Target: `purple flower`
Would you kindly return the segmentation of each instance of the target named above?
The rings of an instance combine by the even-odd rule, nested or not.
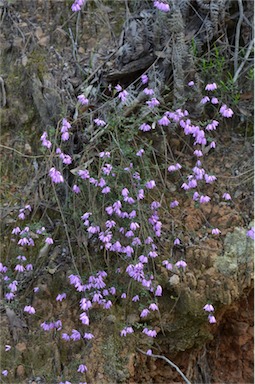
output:
[[[141,318],[145,317],[151,312],[147,309],[146,309],[142,310],[142,311],[140,315]]]
[[[157,304],[153,303],[152,302],[149,306],[149,310],[150,309],[153,311],[158,311],[158,307]]]
[[[30,314],[35,314],[36,311],[35,311],[34,307],[30,306],[25,306],[24,308],[24,312],[26,312]]]
[[[77,97],[77,98],[79,102],[83,105],[87,105],[89,104],[89,100],[83,95],[85,94],[82,94]]]
[[[214,307],[210,304],[206,304],[203,308],[205,311],[209,312],[213,312],[214,311]]]
[[[81,191],[79,187],[79,185],[78,187],[75,183],[75,186],[74,184],[72,189],[74,193],[79,194]]]
[[[83,310],[87,310],[92,307],[92,305],[91,301],[85,298],[82,298],[80,301],[80,308]]]
[[[77,370],[77,372],[83,373],[88,371],[86,370],[88,370],[86,365],[83,364],[79,365],[79,366]]]
[[[178,238],[177,237],[174,241],[174,245],[180,245],[181,243],[180,239]]]
[[[85,333],[83,338],[89,340],[90,340],[95,337],[94,336],[92,333]]]
[[[220,112],[223,117],[229,118],[233,116],[234,112],[224,104],[220,109]]]
[[[136,154],[136,156],[141,157],[143,155],[144,151],[144,149],[140,149]]]
[[[72,163],[72,159],[71,156],[67,155],[63,153],[61,153],[60,156],[59,156],[63,163],[64,164],[68,165]]]
[[[144,73],[141,77],[141,80],[142,84],[146,84],[148,81],[148,76],[145,74]]]
[[[64,179],[60,172],[58,171],[53,167],[52,167],[49,172],[49,176],[51,177],[53,183],[60,183],[64,182]]]
[[[97,118],[98,119],[94,119],[95,124],[98,126],[105,126],[106,124],[106,122],[102,120]]]
[[[88,179],[89,179],[90,175],[89,176],[89,171],[87,170],[80,170],[79,169],[78,174],[81,178],[85,180]]]
[[[156,330],[149,330],[147,327],[141,332],[144,333],[148,336],[151,337],[156,337],[157,335],[157,334]]]
[[[158,100],[156,98],[152,98],[152,99],[146,102],[146,104],[147,104],[149,108],[154,108],[154,107],[159,105],[160,104]]]
[[[140,301],[139,300],[139,296],[137,295],[133,297],[132,300],[134,302]]]
[[[122,293],[121,297],[122,299],[126,299],[127,295],[126,297],[126,293]]]
[[[174,200],[174,201],[170,203],[170,208],[174,208],[178,206],[179,204],[180,203],[176,200]]]
[[[143,91],[145,94],[149,96],[154,94],[154,90],[153,89],[145,88]]]
[[[118,83],[115,87],[115,88],[117,91],[118,92],[122,91],[122,88]]]
[[[229,193],[224,193],[222,197],[224,199],[227,201],[229,200],[233,200],[232,199]]]
[[[213,228],[211,233],[214,235],[218,235],[222,232],[217,228]]]
[[[39,287],[34,287],[33,290],[36,294],[39,290]]]
[[[86,0],[75,0],[71,7],[71,8],[73,12],[77,12],[81,10],[81,7],[85,4]],[[70,384],[66,382],[65,384]]]
[[[61,137],[62,141],[68,141],[70,136],[68,132],[67,131],[63,133],[62,133]]]
[[[9,345],[5,345],[5,350],[6,352],[10,350],[11,348],[11,346]]]
[[[149,189],[153,189],[156,185],[156,184],[154,180],[151,180],[149,181],[144,185]]]
[[[70,340],[70,336],[66,333],[63,333],[62,335],[62,339],[68,341]]]
[[[150,356],[152,355],[152,350],[150,349],[148,349],[146,353],[149,357]]]
[[[81,312],[80,319],[84,325],[89,325],[89,318],[85,312],[83,312],[82,314]]]
[[[101,152],[99,153],[99,157],[104,158],[109,158],[110,156],[110,152],[106,151],[107,152]]]
[[[101,192],[103,193],[101,194],[106,194],[110,193],[111,189],[109,186],[107,186],[103,188]]]
[[[250,227],[252,228],[250,229],[246,232],[246,236],[252,238],[250,239],[254,240],[254,227]]]
[[[212,199],[208,196],[201,195],[199,200],[201,204],[203,204],[207,203]]]
[[[129,93],[125,90],[123,90],[123,91],[119,93],[118,97],[119,97],[122,103],[124,103],[126,101],[128,94]]]
[[[203,155],[202,151],[200,150],[196,150],[193,152],[195,156],[200,157],[204,156]]]
[[[58,294],[56,298],[56,301],[61,301],[61,303],[63,299],[66,299],[66,293],[61,293],[63,294]]]
[[[188,86],[192,87],[192,85],[193,87],[195,83],[194,82],[194,81],[190,81],[188,84]]]
[[[145,123],[144,123],[139,127],[139,131],[140,130],[144,132],[150,131],[152,129],[151,126]]]
[[[217,98],[216,97],[212,97],[211,102],[213,104],[218,104],[219,102]]]
[[[133,328],[131,327],[126,327],[121,331],[120,335],[123,336],[127,336],[125,335],[130,334],[134,332]]]
[[[163,291],[161,286],[159,285],[158,285],[155,292],[155,296],[162,296],[162,291]]]
[[[19,227],[16,227],[12,230],[12,234],[18,235],[21,231]]]
[[[212,183],[217,179],[216,176],[212,175],[205,174],[204,177],[204,178],[206,182],[207,183],[211,184]]]
[[[7,293],[5,295],[6,300],[13,300],[15,296],[15,294],[11,292]]]
[[[205,104],[210,101],[210,98],[207,96],[206,96],[202,98],[200,102],[201,104]]]
[[[163,12],[169,12],[170,10],[169,4],[161,2],[162,1],[155,0],[154,3],[154,7],[155,7]]]
[[[75,330],[72,330],[72,334],[71,334],[70,338],[75,341],[78,340],[82,339],[81,338],[81,335],[79,331]]]
[[[207,84],[205,88],[205,90],[209,91],[213,91],[213,90],[217,89],[217,87],[216,83],[210,83],[212,84]]]
[[[2,374],[3,376],[7,376],[8,374],[8,370],[2,370]]]
[[[158,119],[158,124],[164,126],[168,126],[170,124],[170,120],[168,119],[166,115],[164,116],[159,120]]]
[[[15,267],[15,271],[20,272],[24,272],[25,269],[23,265],[17,264]]]
[[[49,237],[48,236],[45,240],[45,243],[50,245],[54,243],[53,239]]]
[[[174,265],[178,268],[184,268],[185,269],[187,265],[187,263],[185,261],[181,260],[179,261]]]
[[[216,323],[216,320],[214,316],[210,314],[208,316],[209,323],[214,324],[212,323]]]

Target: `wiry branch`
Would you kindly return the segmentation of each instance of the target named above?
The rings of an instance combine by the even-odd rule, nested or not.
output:
[[[171,361],[167,358],[165,356],[152,354],[148,355],[147,354],[147,353],[143,351],[139,348],[137,348],[138,351],[143,354],[154,358],[158,358],[163,360],[165,361],[171,366],[176,369],[176,371],[180,374],[183,379],[187,384],[191,384],[191,383],[178,367],[178,366]]]

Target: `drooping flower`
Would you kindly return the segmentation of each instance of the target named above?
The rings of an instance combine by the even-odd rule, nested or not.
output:
[[[155,296],[162,296],[162,291],[163,293],[162,287],[159,285],[156,287]]]
[[[85,94],[82,94],[77,97],[77,98],[79,102],[83,105],[87,105],[89,104],[89,100],[83,95]]]
[[[177,237],[174,241],[174,245],[180,245],[181,243],[180,239],[178,238]]]
[[[176,200],[172,201],[170,204],[170,208],[174,208],[178,206],[179,204],[180,203]]]
[[[6,352],[10,350],[11,348],[11,346],[9,345],[5,345],[5,350]]]
[[[150,131],[152,129],[150,125],[148,124],[144,123],[139,127],[139,131],[140,130],[144,132]]]
[[[182,268],[185,269],[187,265],[187,263],[185,261],[181,260],[176,263],[175,262],[175,266],[178,268]]]
[[[150,96],[154,94],[154,90],[152,89],[146,88],[142,91],[148,96]]]
[[[56,298],[56,301],[61,301],[61,303],[63,299],[66,299],[66,293],[61,293],[63,294],[58,294]]]
[[[232,200],[232,199],[229,193],[224,193],[222,197],[224,199],[227,201]]]
[[[205,90],[209,91],[213,91],[213,90],[217,89],[217,87],[216,83],[210,83],[212,84],[207,84],[205,88]]]
[[[149,181],[144,185],[149,189],[153,189],[156,185],[156,184],[154,180],[151,180]]]
[[[73,328],[72,333],[70,337],[72,340],[77,341],[75,340],[79,340],[81,339],[81,335],[80,332],[74,329]]]
[[[209,314],[208,317],[209,323],[213,324],[216,323],[216,319],[213,315]]]
[[[144,149],[140,149],[136,154],[136,156],[141,157],[143,155],[144,151]]]
[[[147,104],[149,108],[154,108],[154,107],[159,105],[160,104],[158,100],[156,98],[152,98],[151,100],[146,101],[146,105]]]
[[[145,309],[143,309],[140,315],[141,318],[148,316],[148,315],[150,312],[147,308]]]
[[[213,228],[211,232],[213,235],[218,235],[222,232],[217,228]]]
[[[53,239],[49,237],[48,236],[45,240],[45,243],[50,245],[54,243]]]
[[[83,364],[79,365],[79,366],[77,370],[77,372],[83,373],[88,371],[86,370],[88,370],[86,365]]]
[[[144,73],[141,77],[141,80],[142,84],[146,84],[148,81],[148,76],[145,74]]]
[[[254,240],[254,227],[250,227],[252,228],[250,229],[246,232],[246,236],[252,238],[250,239]]]
[[[35,314],[36,311],[35,311],[34,307],[33,307],[29,305],[30,306],[25,306],[24,308],[24,312],[26,312],[30,314]]]
[[[234,113],[232,109],[227,107],[224,103],[220,109],[220,111],[219,111],[222,116],[228,118],[232,117]]]
[[[214,307],[210,304],[206,304],[203,308],[205,311],[209,312],[213,312],[214,311]]]
[[[208,203],[211,199],[209,196],[203,195],[201,196],[200,197],[199,202],[202,204],[204,204]]]
[[[170,120],[168,119],[166,115],[164,116],[159,120],[158,119],[158,124],[164,126],[168,126],[170,124]]]
[[[139,301],[139,295],[135,295],[132,299],[133,302],[135,302]]]
[[[157,304],[153,303],[152,302],[149,306],[149,310],[150,309],[153,311],[158,311],[158,307]]]
[[[210,98],[207,96],[206,96],[202,98],[200,102],[201,104],[205,104],[210,101]]]
[[[216,97],[212,97],[211,102],[213,104],[218,104],[219,102],[217,98]]]
[[[194,81],[190,81],[188,84],[188,86],[192,87],[192,85],[193,87],[195,83],[194,82]]]
[[[170,10],[169,4],[167,4],[167,3],[156,0],[154,2],[154,7],[158,9],[163,12],[169,12]]]
[[[150,349],[148,349],[146,353],[149,357],[150,356],[152,355],[152,350]]]
[[[49,172],[49,176],[51,177],[53,183],[60,183],[64,182],[64,179],[60,172],[53,167],[52,167]]]
[[[106,125],[106,122],[103,120],[97,118],[95,119],[94,120],[95,124],[98,126],[102,126],[102,127]]]
[[[84,334],[83,338],[88,340],[92,340],[90,339],[94,338],[94,335],[91,333],[84,333]]]

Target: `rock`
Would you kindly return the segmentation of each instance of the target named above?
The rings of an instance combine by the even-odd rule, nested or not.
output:
[[[25,369],[23,365],[18,365],[17,369],[16,370],[16,376],[21,379],[22,378],[24,378],[26,373],[25,374]]]
[[[19,342],[21,343],[18,343],[15,347],[18,352],[23,353],[27,348],[26,344],[23,342]]]
[[[175,274],[176,275],[171,276],[171,278],[169,280],[170,285],[173,286],[178,286],[180,284],[180,280],[179,276]]]

